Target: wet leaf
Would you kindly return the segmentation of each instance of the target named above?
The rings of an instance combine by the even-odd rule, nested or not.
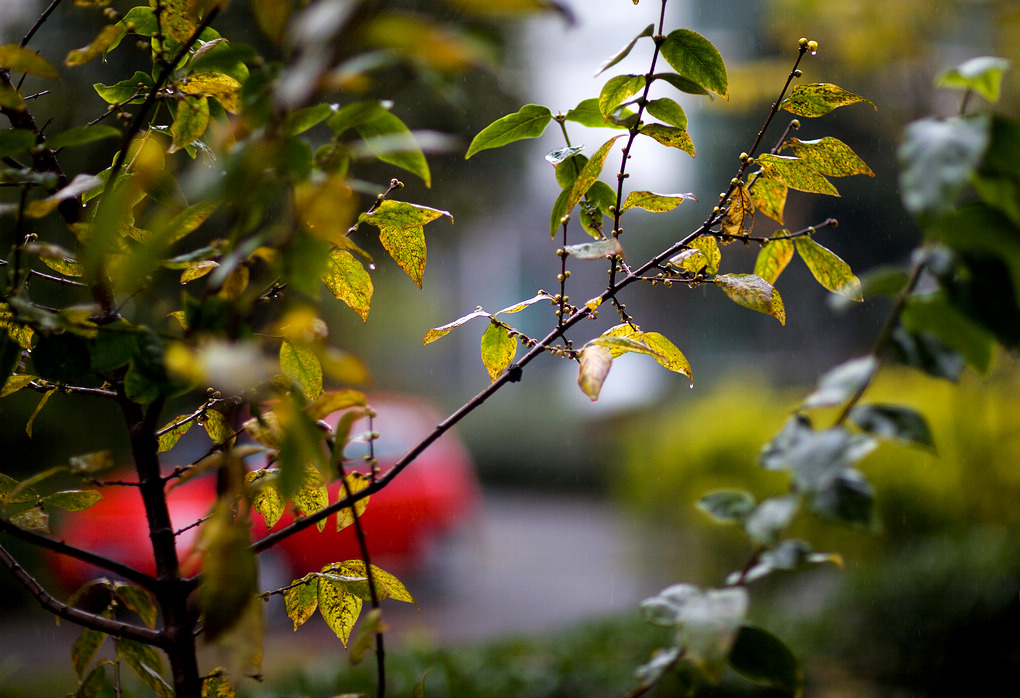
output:
[[[465,155],[465,159],[469,158],[476,153],[486,149],[501,147],[517,141],[525,139],[536,138],[542,134],[552,118],[552,113],[547,107],[530,104],[522,107],[519,111],[501,118],[489,125],[474,137]]]
[[[688,153],[693,157],[695,156],[695,147],[686,130],[657,124],[647,124],[641,127],[640,133],[652,138],[661,144],[670,147],[676,148]]]
[[[291,587],[284,592],[284,598],[287,615],[293,622],[293,627],[295,631],[313,616],[318,607],[318,595],[320,580],[317,574],[312,573],[293,582]]]
[[[844,362],[829,370],[819,378],[816,390],[806,398],[803,406],[807,408],[833,406],[838,406],[843,404],[861,389],[869,383],[878,367],[878,361],[874,356],[868,355]]]
[[[852,272],[849,265],[831,251],[815,242],[810,236],[795,238],[796,250],[818,282],[828,290],[856,301],[863,301],[862,287],[860,281]]]
[[[757,257],[753,273],[773,285],[792,258],[795,250],[793,241],[786,238],[774,239],[763,246]],[[776,232],[773,237],[790,234],[788,230],[781,230]]]
[[[644,332],[641,339],[647,347],[653,351],[652,356],[660,365],[669,370],[687,376],[693,388],[693,374],[689,362],[680,350],[668,339],[659,333],[655,332]]]
[[[175,152],[190,145],[204,134],[210,122],[210,115],[207,97],[202,96],[196,97],[186,97],[178,101],[173,122],[171,126],[172,144],[167,152]]]
[[[919,446],[934,450],[935,444],[931,431],[924,416],[918,412],[902,405],[882,404],[870,404],[853,407],[848,418],[863,431],[879,438],[896,440],[907,444]]]
[[[624,202],[622,209],[639,208],[649,211],[658,213],[671,211],[686,200],[698,201],[693,193],[659,194],[648,191],[634,191],[629,194]]]
[[[28,73],[50,78],[58,77],[57,71],[49,62],[35,51],[15,44],[0,45],[0,66],[12,73]]]
[[[596,77],[611,67],[617,64],[627,57],[637,42],[642,38],[652,36],[654,31],[654,24],[649,24],[641,33],[636,36],[622,49],[616,54],[602,64],[595,75]]]
[[[578,379],[578,384],[581,390],[593,402],[597,401],[598,396],[612,363],[612,355],[606,347],[595,344],[589,344],[582,349],[580,356],[580,369]]]
[[[766,280],[752,274],[730,274],[726,275],[717,275],[713,282],[722,289],[731,300],[747,308],[775,317],[781,324],[785,325],[785,308],[778,292]]]
[[[644,75],[620,75],[609,79],[603,86],[598,99],[598,107],[601,114],[608,118],[618,106],[631,97],[644,89],[646,83]]]
[[[840,140],[832,137],[825,137],[821,139],[810,141],[802,141],[796,138],[790,138],[783,145],[783,149],[792,149],[795,155],[823,175],[839,177],[863,174],[874,177],[874,173],[852,149]]]
[[[971,89],[977,92],[993,103],[999,100],[1000,91],[1003,74],[1011,67],[1011,62],[1006,59],[996,57],[984,56],[970,59],[958,66],[945,71],[938,76],[935,81],[936,86],[964,89]]]
[[[359,216],[359,222],[366,222],[379,228],[381,241],[385,249],[404,271],[421,287],[426,258],[426,249],[423,226],[443,216],[453,219],[452,215],[446,211],[408,203],[389,200],[384,200],[373,213],[364,213]]]
[[[753,681],[777,687],[792,696],[799,696],[803,693],[804,677],[800,663],[788,647],[776,637],[761,629],[753,626],[743,625],[739,630],[736,638],[727,658],[730,665],[739,673]]]
[[[793,189],[805,192],[839,196],[837,189],[820,173],[805,161],[799,158],[767,154],[763,154],[756,159],[761,167],[760,176],[765,179],[773,180]]]
[[[661,55],[680,77],[689,80],[697,85],[728,99],[728,76],[722,56],[712,43],[700,34],[688,29],[679,29],[669,33],[661,47]]]
[[[446,335],[453,329],[460,326],[473,319],[483,317],[487,317],[492,318],[491,314],[486,312],[479,306],[475,311],[442,326],[429,330],[425,335],[423,339],[423,345],[429,344]]]
[[[495,381],[512,362],[516,354],[518,342],[516,336],[511,337],[504,326],[492,323],[482,335],[480,350],[482,362],[485,366],[491,381]]]
[[[345,303],[366,321],[369,313],[374,288],[370,277],[363,265],[348,252],[336,249],[330,253],[326,274],[322,277],[322,281],[334,296]]]
[[[752,202],[755,208],[782,225],[784,224],[783,216],[788,190],[786,185],[771,179],[756,176],[749,186]]]
[[[839,107],[862,102],[870,105],[877,110],[873,102],[863,97],[847,91],[835,85],[827,83],[797,85],[784,100],[781,105],[784,109],[799,116],[812,118],[822,116]]]

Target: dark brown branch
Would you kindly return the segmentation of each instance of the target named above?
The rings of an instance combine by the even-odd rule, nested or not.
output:
[[[32,531],[25,530],[0,518],[0,532],[22,540],[38,547],[50,550],[59,554],[74,558],[86,563],[99,567],[126,580],[148,589],[154,589],[157,581],[152,577],[137,569],[107,557],[48,538]]]
[[[76,608],[59,601],[47,592],[32,575],[25,570],[6,549],[0,546],[0,562],[33,596],[43,608],[66,620],[81,626],[109,634],[113,636],[132,640],[159,647],[163,646],[165,639],[162,632],[102,617]]]
[[[20,45],[23,49],[27,45],[33,36],[44,23],[52,12],[59,6],[62,0],[52,0],[49,6],[44,10],[30,29],[21,40]]]

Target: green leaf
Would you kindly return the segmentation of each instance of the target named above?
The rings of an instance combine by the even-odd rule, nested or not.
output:
[[[787,186],[780,182],[755,175],[748,187],[754,207],[781,225],[785,224],[783,216],[788,190]]]
[[[74,67],[82,65],[100,56],[103,52],[116,46],[127,31],[119,24],[105,26],[90,44],[82,48],[71,50],[64,59],[65,66]]]
[[[714,283],[732,300],[740,305],[776,318],[781,324],[785,325],[785,309],[780,295],[769,283],[760,277],[752,274],[729,274],[715,276]]]
[[[762,154],[757,160],[761,167],[760,176],[765,179],[773,180],[785,185],[790,188],[805,192],[839,196],[837,189],[820,173],[805,161],[800,158],[767,154]]]
[[[634,191],[628,194],[621,210],[625,211],[631,208],[640,208],[648,211],[660,213],[670,211],[677,207],[685,200],[697,200],[696,196],[691,193],[659,194],[648,191]]]
[[[615,141],[623,135],[622,134],[611,138],[602,145],[580,171],[571,189],[566,202],[567,216],[588,191],[600,175],[607,157]]]
[[[324,578],[319,581],[317,599],[319,611],[329,626],[346,647],[353,627],[359,617],[363,604],[362,599],[346,590],[342,584]]]
[[[658,124],[646,124],[641,127],[640,133],[652,138],[663,145],[679,149],[695,157],[695,147],[686,130]]]
[[[923,119],[907,125],[898,153],[900,166],[899,187],[904,207],[925,226],[952,209],[955,199],[980,163],[987,149],[990,136],[990,119],[979,115],[974,117],[954,118],[945,120]]]
[[[371,213],[364,213],[359,216],[359,223],[366,222],[380,229],[380,240],[389,254],[420,288],[426,261],[426,248],[423,229],[424,225],[442,216],[447,216],[453,222],[453,216],[446,211],[408,203],[389,200],[385,200]]]
[[[868,384],[878,367],[878,360],[871,354],[850,360],[833,367],[819,378],[817,388],[804,400],[803,407],[807,408],[840,406]]]
[[[107,638],[107,634],[96,630],[84,628],[79,636],[74,642],[71,649],[72,666],[80,679],[84,678],[84,673],[88,668],[100,648]]]
[[[645,345],[653,351],[652,356],[658,363],[668,370],[685,375],[689,379],[691,388],[693,385],[693,374],[689,362],[683,354],[669,339],[657,332],[643,332],[641,338]]]
[[[83,511],[91,507],[102,499],[102,495],[98,492],[93,490],[66,490],[44,497],[41,501],[44,506],[54,507],[71,512]]]
[[[945,71],[936,77],[935,86],[974,90],[993,103],[999,100],[1000,91],[1003,73],[1011,67],[1011,61],[1002,58],[985,56],[973,58],[956,67]]]
[[[191,415],[179,415],[172,420],[159,430],[158,441],[158,451],[163,452],[171,450],[177,442],[196,422]]]
[[[597,401],[599,393],[611,367],[613,357],[608,348],[595,344],[589,344],[582,349],[580,355],[580,366],[578,378],[578,384],[583,393],[593,402]]]
[[[644,89],[646,82],[645,77],[641,75],[620,75],[609,79],[603,86],[598,99],[598,106],[600,113],[607,118],[612,112],[626,100]]]
[[[688,121],[685,113],[679,104],[672,100],[667,98],[662,98],[649,101],[646,106],[647,113],[669,125],[676,127],[683,130],[687,129]]]
[[[109,104],[128,104],[135,100],[140,100],[154,87],[154,83],[150,75],[141,71],[136,71],[132,77],[109,86],[98,83],[93,84],[93,87],[101,98]]]
[[[374,288],[370,277],[364,266],[347,251],[335,249],[329,255],[326,274],[322,277],[323,283],[336,298],[342,301],[362,317],[363,321],[367,321]]]
[[[293,627],[295,631],[313,616],[318,606],[318,595],[320,580],[317,574],[312,573],[293,581],[291,587],[284,592],[284,599],[287,615],[293,622]]]
[[[742,522],[755,508],[755,499],[751,493],[741,490],[713,492],[703,496],[698,501],[697,506],[711,516],[722,522]]]
[[[321,364],[313,351],[297,347],[288,341],[284,341],[281,345],[279,357],[281,368],[288,379],[300,385],[308,399],[314,399],[323,393]]]
[[[501,118],[492,123],[475,136],[468,148],[465,159],[469,158],[476,153],[485,149],[501,147],[517,141],[541,136],[552,117],[552,113],[547,107],[530,104],[522,107],[519,111]]]
[[[598,128],[626,128],[624,126],[608,120],[600,111],[598,98],[591,98],[582,101],[575,108],[568,111],[565,116],[566,120],[575,122],[587,127]],[[632,113],[626,110],[624,118]]]
[[[934,450],[935,446],[933,437],[925,417],[917,411],[901,405],[870,404],[854,407],[849,414],[849,419],[865,432],[882,439],[890,439]]]
[[[874,173],[852,149],[840,140],[832,137],[825,137],[821,139],[810,141],[802,141],[796,138],[789,138],[783,145],[783,149],[791,148],[796,156],[824,175],[838,177],[864,174],[874,177]]]
[[[365,142],[366,147],[380,160],[408,171],[422,179],[426,187],[431,187],[431,173],[425,157],[413,135],[403,121],[385,109],[378,107],[370,112],[370,116],[354,126]]]
[[[162,667],[162,661],[161,656],[157,650],[140,642],[123,638],[115,638],[119,655],[145,684],[160,698],[173,698],[174,694],[173,690],[161,675]]]
[[[29,150],[35,145],[36,138],[34,133],[30,130],[24,129],[9,128],[0,130],[0,158],[13,156]]]
[[[754,626],[742,625],[739,631],[727,659],[732,668],[750,680],[776,687],[793,696],[799,696],[803,693],[804,677],[800,663],[788,647],[780,640],[768,632]]]
[[[201,576],[197,592],[197,606],[205,615],[204,633],[210,640],[214,640],[239,623],[243,618],[248,606],[255,601],[257,590],[257,568],[255,556],[250,547],[250,536],[247,515],[234,518],[231,503],[222,497],[216,502],[210,515],[200,530],[199,547],[203,551]]]
[[[792,240],[786,238],[774,239],[763,246],[757,257],[753,273],[773,285],[794,255],[794,244]],[[788,230],[781,230],[776,232],[773,237],[790,234]]]
[[[0,65],[6,70],[13,73],[28,73],[50,78],[57,77],[58,73],[52,64],[35,51],[15,44],[0,45]]]
[[[849,265],[831,251],[815,242],[810,236],[802,236],[795,239],[796,250],[818,282],[828,290],[856,301],[863,301],[862,287],[860,281],[852,272]]]
[[[429,330],[425,335],[423,339],[423,345],[429,344],[435,341],[449,333],[453,329],[460,326],[473,319],[481,317],[494,317],[486,312],[479,306],[475,311],[442,326]]]
[[[482,361],[485,366],[490,378],[493,383],[513,361],[517,350],[517,337],[509,335],[506,328],[500,325],[493,323],[486,328],[481,340],[480,351]]]
[[[728,99],[728,76],[722,56],[712,43],[700,34],[688,29],[677,29],[668,35],[660,48],[662,56],[679,75],[710,91]]]
[[[300,109],[287,115],[284,121],[283,127],[283,131],[289,135],[293,136],[304,132],[324,121],[330,117],[334,112],[333,106],[329,104],[324,103],[313,106]]]
[[[873,102],[863,97],[847,91],[835,85],[827,83],[815,83],[796,86],[780,105],[786,110],[799,116],[811,118],[822,116],[839,107],[861,102],[869,104],[878,111]]]
[[[82,145],[109,138],[119,138],[122,134],[120,130],[112,126],[97,124],[98,125],[76,127],[57,134],[46,141],[46,147],[55,150],[62,148]]]
[[[157,620],[158,610],[152,595],[145,589],[134,585],[116,582],[114,586],[114,592],[116,596],[127,608],[133,612],[150,628],[154,628]]]
[[[617,239],[614,237],[607,240],[602,240],[593,242],[567,246],[564,248],[569,255],[581,260],[599,260],[616,256],[621,258],[624,257],[624,252]]]
[[[659,73],[652,76],[652,81],[664,81],[683,93],[708,96],[712,99],[712,96],[705,88],[691,80],[673,73]]]
[[[595,75],[596,77],[611,67],[617,64],[629,55],[629,54],[639,39],[652,36],[654,32],[654,24],[649,24],[641,33],[636,36],[622,49],[616,54],[601,65]]]
[[[569,221],[570,211],[567,206],[572,194],[572,187],[562,190],[555,201],[550,213],[550,234],[553,240],[559,227]]]
[[[91,672],[80,680],[80,685],[73,698],[95,698],[99,695],[105,684],[105,665],[101,663],[95,666]]]

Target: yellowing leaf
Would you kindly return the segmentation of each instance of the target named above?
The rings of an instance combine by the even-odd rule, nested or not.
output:
[[[753,227],[753,222],[755,210],[747,187],[742,183],[734,188],[728,200],[728,207],[724,216],[720,223],[720,232],[734,236],[741,236],[750,232]]]
[[[862,287],[860,281],[852,272],[848,264],[828,249],[820,245],[810,237],[801,237],[795,239],[797,251],[818,282],[828,290],[856,301],[863,301]]]
[[[293,627],[295,631],[314,614],[318,606],[318,595],[320,580],[316,574],[312,573],[298,580],[293,581],[291,587],[284,592],[284,601],[287,614],[293,622]]]
[[[716,238],[709,236],[702,236],[689,243],[690,247],[699,251],[702,255],[705,261],[704,271],[708,274],[714,274],[718,272],[721,261],[721,252]]]
[[[232,446],[236,438],[234,429],[227,421],[226,417],[220,411],[213,409],[208,409],[205,414],[203,424],[207,434],[214,443]]]
[[[72,67],[82,65],[92,60],[98,56],[126,33],[124,28],[118,25],[106,25],[100,33],[88,46],[70,51],[65,58],[64,64]]]
[[[42,502],[44,506],[56,507],[65,511],[74,512],[86,510],[101,500],[102,496],[99,492],[92,490],[67,490],[52,494],[43,498]]]
[[[203,525],[200,535],[199,547],[203,553],[203,565],[197,597],[199,607],[205,614],[205,632],[207,637],[214,639],[228,630],[241,620],[242,613],[252,601],[257,590],[257,575],[255,555],[250,548],[250,537],[246,512],[236,519],[228,502],[222,499],[217,501],[210,519]]]
[[[370,304],[374,288],[370,277],[362,264],[348,252],[341,250],[333,250],[330,254],[327,264],[327,270],[322,278],[323,282],[334,296],[345,303],[366,321],[369,313]]]
[[[317,468],[313,465],[307,465],[304,470],[304,479],[303,484],[293,496],[293,500],[304,515],[310,515],[326,507],[329,502],[327,489]],[[316,525],[320,532],[324,530],[326,521],[322,519]]]
[[[197,140],[204,134],[209,125],[210,117],[207,98],[203,96],[187,97],[178,101],[173,122],[171,126],[172,146],[166,151],[171,153],[180,150]]]
[[[569,245],[564,248],[569,255],[580,260],[599,260],[612,257],[625,258],[624,250],[616,237],[612,237],[606,240],[602,240],[574,245]]]
[[[757,159],[762,169],[759,176],[779,182],[790,188],[805,192],[825,194],[839,197],[838,191],[825,177],[805,161],[799,158],[767,154],[763,154]]]
[[[754,274],[760,277],[770,284],[774,285],[779,276],[792,258],[794,251],[794,245],[790,239],[783,238],[770,241],[762,247],[757,257],[754,269]],[[788,235],[790,231],[780,230],[774,235]]]
[[[598,396],[612,363],[612,355],[606,347],[595,344],[589,344],[582,349],[580,357],[580,367],[578,379],[578,384],[583,393],[593,402],[597,401]]]
[[[47,391],[42,397],[36,406],[27,423],[25,430],[30,439],[32,436],[34,422],[37,417],[49,399],[58,389],[54,388]]]
[[[760,277],[750,274],[732,274],[728,275],[717,275],[714,280],[715,284],[722,289],[731,300],[745,307],[775,317],[785,326],[785,308],[778,292],[766,281]]]
[[[442,216],[453,218],[450,212],[402,202],[385,200],[371,213],[364,213],[359,216],[359,222],[367,222],[379,228],[381,241],[385,249],[404,271],[421,287],[426,260],[426,249],[423,226],[428,223]]]
[[[293,0],[250,0],[250,6],[259,27],[266,35],[276,43],[280,43],[283,39],[294,5]]]
[[[645,332],[642,336],[643,342],[651,349],[657,353],[652,356],[661,365],[671,371],[683,374],[689,379],[691,387],[693,387],[693,375],[689,362],[683,354],[669,339],[657,332]]]
[[[355,523],[355,514],[359,517],[363,514],[367,507],[370,497],[365,497],[355,502],[353,509],[350,507],[342,509],[337,513],[336,524],[336,530],[340,531]],[[370,484],[370,477],[358,472],[351,472],[344,480],[345,486],[340,487],[339,494],[341,498],[348,496],[348,492],[353,495],[366,487]]]
[[[8,377],[0,390],[0,398],[8,396],[29,385],[35,378],[33,375],[13,375]]]
[[[473,319],[481,317],[492,317],[492,314],[486,312],[479,306],[475,311],[444,325],[432,329],[427,332],[423,339],[423,346],[431,343],[446,335],[453,329],[460,326]]]
[[[11,109],[17,111],[23,111],[25,108],[25,103],[17,89],[13,85],[9,85],[5,83],[0,83],[0,107]]]
[[[299,384],[308,399],[313,399],[322,394],[322,370],[320,362],[314,353],[307,349],[300,348],[285,340],[281,345],[279,357],[282,370],[289,380]]]
[[[755,208],[782,225],[784,224],[783,215],[788,189],[786,185],[771,179],[756,176],[749,186],[752,202]]]
[[[566,200],[565,215],[569,215],[572,210],[596,181],[600,175],[609,152],[616,140],[622,136],[622,134],[609,139],[601,146],[584,166],[577,176]]]
[[[13,73],[30,73],[50,78],[57,77],[57,73],[52,64],[36,52],[30,49],[14,44],[0,46],[0,66]]]
[[[346,590],[343,585],[323,578],[319,582],[318,587],[317,600],[319,611],[329,626],[346,647],[353,627],[359,617],[363,603],[361,599]]]
[[[173,448],[177,441],[196,423],[191,415],[179,415],[158,431],[158,452],[164,452]]]
[[[598,100],[598,109],[604,117],[608,117],[621,103],[644,89],[646,82],[645,76],[640,75],[620,75],[609,79],[602,88]]]
[[[182,285],[207,275],[215,269],[219,267],[219,263],[212,260],[205,260],[192,265],[185,269],[181,274],[180,281]]]
[[[680,205],[686,199],[697,200],[693,193],[673,194],[659,194],[647,191],[634,191],[628,195],[622,207],[624,211],[631,208],[639,208],[653,212],[668,212]]]
[[[517,351],[517,336],[510,337],[505,327],[492,323],[483,334],[480,347],[481,358],[487,370],[491,381],[495,381],[504,370],[512,363]]]
[[[803,117],[816,117],[824,115],[839,107],[860,102],[869,104],[877,110],[876,106],[869,100],[863,97],[847,91],[835,85],[827,83],[817,83],[811,84],[799,85],[793,89],[788,97],[784,99],[781,106],[788,111]]]
[[[365,407],[367,403],[366,396],[361,391],[349,389],[326,392],[314,400],[304,411],[313,419],[323,419],[334,412],[352,407]]]
[[[312,233],[341,247],[345,247],[349,228],[355,217],[357,203],[357,199],[342,177],[333,176],[321,182],[306,182],[298,186],[295,191],[295,205],[302,221]]]
[[[241,85],[238,80],[224,73],[218,72],[201,72],[190,75],[175,85],[177,89],[189,95],[215,98],[228,112],[235,113],[240,112],[239,95]]]
[[[272,529],[280,519],[285,509],[285,502],[275,484],[275,474],[264,471],[248,472],[245,476],[245,482],[254,488],[254,492],[251,497],[253,509],[264,518],[267,529]]]
[[[824,175],[837,177],[864,174],[874,177],[874,173],[852,149],[840,140],[832,137],[825,137],[821,139],[810,141],[802,141],[796,138],[791,138],[783,145],[783,149],[791,148],[796,156]]]
[[[551,301],[552,297],[549,293],[542,292],[531,298],[512,305],[502,309],[495,314],[496,315],[503,313],[515,313],[520,311],[529,306],[542,301]]]
[[[172,38],[179,43],[183,44],[190,40],[195,30],[195,18],[192,8],[193,0],[163,0],[162,28]]]
[[[695,147],[686,130],[679,128],[654,124],[647,124],[641,127],[640,133],[652,138],[661,144],[670,147],[676,148],[688,153],[693,157],[695,156]]]
[[[403,584],[392,574],[372,564],[370,568],[372,572],[373,580],[376,584],[380,598],[388,598],[417,605],[414,599]],[[361,560],[347,560],[340,565],[340,569],[344,574],[357,578],[367,578],[365,563]]]

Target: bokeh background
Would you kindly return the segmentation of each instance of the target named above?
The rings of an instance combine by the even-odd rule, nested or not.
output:
[[[599,402],[592,405],[576,388],[576,364],[548,359],[530,365],[523,381],[504,390],[457,428],[473,455],[485,493],[485,519],[448,551],[450,560],[417,580],[422,614],[397,615],[398,636],[415,663],[436,667],[435,690],[470,695],[452,676],[507,680],[479,695],[569,695],[574,674],[596,681],[587,695],[611,695],[634,664],[614,653],[622,642],[643,662],[656,637],[637,618],[638,600],[675,580],[717,585],[749,552],[738,532],[713,526],[693,505],[707,490],[740,485],[764,495],[784,488],[783,478],[756,468],[755,456],[824,369],[869,349],[889,308],[882,300],[841,308],[794,262],[778,284],[787,306],[787,325],[736,306],[711,288],[636,289],[625,301],[644,327],[672,338],[693,365],[695,388],[643,357],[625,357],[615,363]],[[930,419],[938,446],[935,454],[885,446],[862,465],[876,486],[883,528],[872,536],[804,521],[802,533],[820,548],[843,552],[848,567],[770,582],[755,590],[754,613],[806,656],[811,695],[962,695],[1020,668],[1020,642],[1015,638],[1020,582],[1020,419],[1016,362],[1002,355],[989,377],[965,375],[961,390],[905,371],[889,370],[874,393],[913,404]],[[564,111],[598,92],[606,76],[594,78],[597,67],[658,16],[658,2],[576,1],[573,27],[558,16],[468,26],[483,49],[468,72],[391,71],[370,87],[370,94],[395,100],[394,111],[413,128],[453,134],[460,148],[430,156],[435,184],[430,191],[407,179],[406,199],[449,210],[457,220],[427,227],[429,259],[422,291],[393,265],[378,264],[372,313],[367,324],[340,303],[326,310],[335,343],[356,350],[371,370],[374,390],[424,395],[448,412],[481,390],[488,381],[477,350],[484,323],[460,328],[439,342],[422,348],[422,334],[480,306],[492,311],[554,287],[559,263],[547,236],[549,210],[559,190],[544,154],[564,144],[554,128],[538,139],[462,159],[469,139],[488,123],[528,102]],[[920,236],[898,202],[895,152],[903,125],[924,115],[954,113],[959,95],[932,89],[934,75],[972,56],[997,55],[1020,63],[1020,3],[1007,0],[670,0],[666,26],[693,28],[717,44],[730,70],[730,100],[683,99],[698,158],[653,145],[635,149],[630,187],[694,193],[699,198],[664,216],[634,212],[624,240],[629,260],[645,259],[701,223],[736,169],[738,153],[749,148],[793,61],[799,36],[819,41],[820,53],[803,64],[805,82],[832,82],[872,100],[802,124],[800,139],[834,135],[853,147],[877,175],[838,180],[840,199],[792,193],[786,211],[790,230],[836,216],[841,224],[818,237],[859,272],[903,260]],[[20,393],[0,403],[1,469],[14,474],[100,447],[113,410],[43,411],[30,442],[23,429],[37,398]],[[34,695],[24,682],[45,661],[70,679],[66,632],[35,630],[46,614],[27,606],[11,581],[0,576],[0,695]],[[346,663],[327,636],[308,627],[292,637],[283,626],[279,667],[302,657],[293,692],[328,696]],[[89,86],[124,72],[125,65],[92,63],[84,76],[62,70],[67,99],[32,102],[40,122],[52,117],[51,132],[82,123],[103,108]],[[98,13],[83,13],[68,3],[51,17],[37,46],[53,58],[89,42],[103,24]],[[0,43],[17,41],[46,2],[3,0]],[[232,40],[263,44],[238,1],[221,25]],[[514,317],[522,331],[539,335],[553,321],[551,309],[538,305]],[[574,264],[575,295],[596,295],[605,272]],[[1020,69],[1007,74],[1000,109],[1015,117],[1020,109]],[[757,249],[725,248],[724,271],[750,271]],[[432,1],[391,3],[463,24],[466,19]],[[572,126],[571,140],[594,149],[613,134]],[[643,70],[642,44],[612,72]],[[490,643],[459,660],[440,654],[443,648]],[[557,636],[561,629],[608,616],[608,623]],[[612,679],[574,665],[618,665]],[[599,325],[581,329],[593,337],[612,323],[608,311]],[[393,173],[380,170],[367,178],[384,183]],[[22,652],[12,650],[19,637],[33,638]],[[321,658],[309,659],[309,647],[323,647]],[[758,216],[759,235],[772,223]]]

